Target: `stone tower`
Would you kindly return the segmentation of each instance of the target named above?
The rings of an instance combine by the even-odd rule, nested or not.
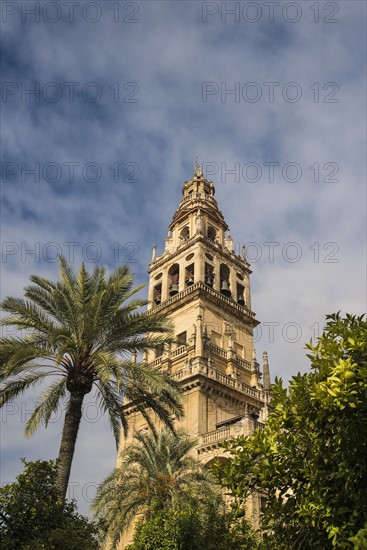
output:
[[[163,254],[157,257],[155,245],[149,270],[149,310],[154,311],[165,311],[172,321],[179,344],[149,353],[146,359],[181,383],[184,390],[183,402],[186,415],[180,425],[198,441],[196,449],[198,458],[205,464],[210,464],[215,458],[224,457],[223,449],[218,446],[218,442],[244,434],[249,435],[266,420],[268,410],[270,377],[267,354],[263,353],[263,384],[254,348],[253,337],[254,328],[259,324],[251,307],[250,280],[251,270],[244,253],[240,256],[235,253],[233,240],[226,222],[216,202],[214,185],[204,177],[200,166],[196,165],[194,177],[183,185],[183,197],[170,225]],[[130,425],[133,431],[147,429],[142,417],[132,414]],[[259,499],[255,498],[249,504],[249,513],[254,516],[256,525],[259,512]]]

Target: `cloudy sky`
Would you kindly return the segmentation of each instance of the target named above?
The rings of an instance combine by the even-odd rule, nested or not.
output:
[[[258,355],[267,349],[272,373],[288,380],[295,372],[308,370],[304,344],[321,332],[326,313],[337,312],[364,313],[366,302],[366,222],[365,33],[366,5],[364,1],[232,2],[166,1],[30,2],[2,1],[2,84],[1,113],[2,151],[2,232],[1,295],[20,295],[31,273],[57,278],[56,254],[61,251],[77,267],[83,258],[91,269],[98,261],[112,268],[122,262],[130,262],[138,283],[147,281],[147,268],[154,242],[161,253],[167,228],[180,199],[183,181],[192,177],[195,155],[216,187],[216,197],[239,250],[245,244],[252,267],[252,307],[262,324],[255,338]],[[91,397],[85,411],[73,467],[71,495],[78,498],[80,510],[86,513],[96,484],[113,468],[116,456],[112,433],[106,421],[100,417]],[[46,430],[42,429],[29,441],[23,437],[24,423],[37,396],[28,395],[2,411],[1,450],[1,483],[10,482],[21,469],[19,458],[51,458],[57,455],[62,425],[62,413]]]

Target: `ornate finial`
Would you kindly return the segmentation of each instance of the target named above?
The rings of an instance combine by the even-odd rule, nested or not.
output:
[[[195,176],[200,177],[201,177],[203,173],[202,174],[202,169],[198,162],[198,158],[196,155],[194,165],[194,172]]]

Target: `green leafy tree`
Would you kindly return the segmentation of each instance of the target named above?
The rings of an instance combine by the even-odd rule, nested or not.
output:
[[[235,519],[232,514],[226,511],[222,497],[202,494],[200,498],[192,497],[185,500],[175,500],[163,508],[152,505],[148,519],[140,521],[137,525],[132,545],[128,546],[129,550],[204,550],[254,550],[259,547],[255,533],[244,519]]]
[[[187,455],[194,448],[195,442],[180,430],[175,434],[168,430],[163,430],[157,434],[153,433],[145,434],[141,432],[134,435],[134,442],[126,446],[120,457],[120,465],[105,480],[98,488],[96,498],[93,507],[96,517],[103,518],[109,527],[108,536],[113,545],[117,544],[124,531],[130,526],[133,520],[138,514],[142,514],[145,518],[149,517],[151,507],[154,503],[155,509],[160,508],[175,500],[182,502],[194,491],[198,494],[203,491],[212,494],[216,491],[212,475],[195,459]]]
[[[299,549],[366,548],[367,519],[367,323],[365,317],[328,315],[325,330],[316,344],[307,345],[312,372],[293,377],[287,391],[278,379],[273,387],[273,410],[263,430],[258,430],[248,439],[241,438],[226,445],[230,455],[230,462],[217,468],[224,483],[235,497],[242,499],[254,492],[267,494],[267,503],[262,520],[265,549]]]
[[[132,288],[133,276],[126,265],[119,267],[108,276],[104,267],[97,266],[90,275],[83,264],[76,275],[63,256],[59,260],[60,283],[34,275],[30,277],[33,284],[24,289],[25,299],[8,297],[1,304],[3,311],[9,314],[1,323],[27,332],[24,336],[2,338],[0,342],[0,375],[3,383],[0,389],[0,407],[46,379],[51,381],[39,398],[33,413],[27,422],[25,432],[30,437],[42,422],[46,428],[51,416],[66,398],[66,410],[59,454],[57,484],[61,497],[65,498],[77,436],[81,418],[84,398],[94,387],[101,409],[108,413],[117,444],[121,426],[126,434],[128,427],[128,420],[123,407],[124,401],[128,400],[144,417],[151,426],[151,410],[167,425],[173,428],[172,413],[180,418],[183,409],[180,403],[179,386],[162,373],[143,362],[138,363],[128,360],[130,354],[157,348],[172,340],[169,323],[163,314],[148,315],[138,311],[148,302],[137,298],[131,299],[142,287]]]
[[[98,526],[77,513],[75,502],[64,502],[60,497],[55,484],[57,472],[55,461],[39,461],[29,462],[23,459],[25,467],[23,472],[17,477],[16,481],[0,488],[0,545],[3,550],[60,550],[92,550],[98,548]]]

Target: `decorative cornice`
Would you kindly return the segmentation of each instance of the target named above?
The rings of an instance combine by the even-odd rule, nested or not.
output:
[[[208,249],[207,251],[219,256],[228,261],[235,264],[239,270],[243,270],[249,274],[251,274],[250,264],[243,258],[233,252],[230,252],[226,247],[199,233],[180,244],[175,251],[170,253],[168,252],[164,253],[149,265],[149,272],[163,266],[168,260],[171,262],[178,256],[185,252],[198,242],[200,242],[205,245]]]

